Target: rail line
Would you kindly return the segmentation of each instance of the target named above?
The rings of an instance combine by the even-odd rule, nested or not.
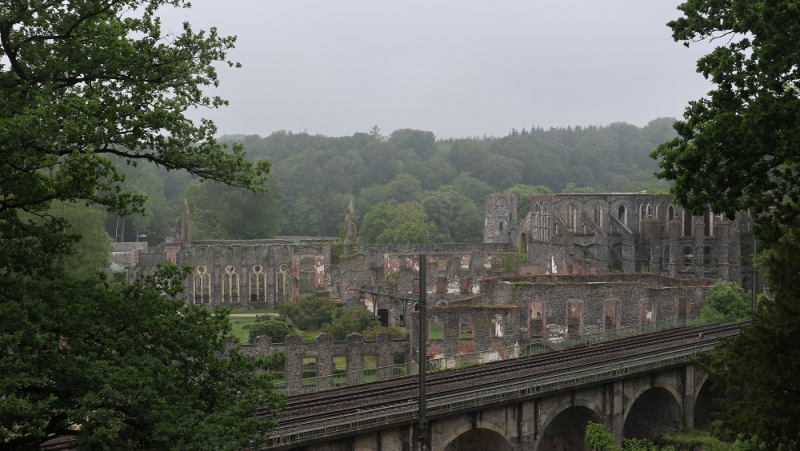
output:
[[[508,401],[554,389],[577,385],[590,381],[621,377],[630,372],[686,362],[692,355],[713,349],[721,338],[736,335],[743,323],[698,326],[630,338],[583,348],[488,364],[473,368],[430,376],[426,385],[429,400],[428,415],[432,417],[454,410]],[[287,408],[276,417],[280,425],[274,432],[273,446],[279,446],[324,434],[340,433],[375,424],[403,424],[413,421],[417,414],[415,402],[418,393],[415,379],[404,379],[338,389],[322,393],[290,397]]]

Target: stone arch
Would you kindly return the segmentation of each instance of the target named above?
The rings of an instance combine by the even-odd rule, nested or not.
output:
[[[618,206],[617,213],[617,218],[621,223],[626,225],[627,227],[627,207],[625,204],[621,204]]]
[[[525,233],[520,234],[519,247],[519,252],[525,254],[527,253],[527,237]]]
[[[680,430],[683,418],[680,397],[672,387],[658,386],[644,388],[630,398],[632,402],[627,406],[623,419],[623,438],[644,438],[650,440],[661,434]]]
[[[568,201],[567,206],[567,218],[566,216],[567,228],[573,232],[577,232],[577,224],[578,210],[574,203]]]
[[[683,209],[683,236],[692,236],[693,232],[692,217],[692,213],[687,209]]]
[[[198,265],[195,270],[192,281],[192,291],[194,298],[194,303],[198,304],[203,303],[208,303],[210,300],[210,296],[212,291],[211,276],[205,265]]]
[[[263,265],[257,264],[251,268],[249,276],[249,293],[251,302],[266,302],[267,274],[264,270]]]
[[[473,450],[478,451],[494,450],[513,451],[513,446],[505,436],[505,429],[493,423],[479,419],[473,428],[473,423],[467,422],[458,428],[452,433],[440,442],[440,449],[447,451]]]
[[[536,448],[537,450],[566,449],[580,451],[585,450],[584,442],[586,426],[590,422],[602,424],[603,412],[594,405],[576,399],[574,404],[563,406],[565,408],[555,409],[553,416],[542,421],[543,431]]]
[[[222,289],[222,301],[230,303],[239,302],[239,298],[240,278],[235,265],[226,265],[224,268],[224,272],[222,276],[222,281],[221,285]]]
[[[603,207],[599,204],[596,203],[593,207],[593,220],[601,230],[603,227]]]
[[[713,415],[719,409],[715,399],[720,397],[720,394],[713,389],[711,381],[705,375],[695,395],[694,412],[694,429],[707,431],[711,429],[711,424],[713,419]]]

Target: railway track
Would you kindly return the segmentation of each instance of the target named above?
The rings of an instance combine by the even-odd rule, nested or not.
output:
[[[687,345],[712,343],[720,338],[737,334],[741,323],[697,326],[629,338],[556,353],[549,353],[483,365],[456,371],[428,375],[426,389],[429,402],[470,391],[478,391],[503,384],[513,384],[527,379],[546,377],[557,373],[576,372],[600,364],[606,365],[656,353],[685,349]],[[290,397],[285,410],[278,414],[277,421],[283,426],[317,422],[330,418],[336,418],[369,409],[379,409],[414,402],[418,397],[418,382],[414,376],[404,379],[374,383]]]
[[[577,373],[591,366],[608,365],[642,356],[700,345],[717,343],[720,338],[736,335],[743,322],[720,325],[715,324],[674,329],[651,334],[631,337],[584,347],[480,365],[456,371],[449,371],[428,375],[426,389],[430,406],[443,399],[471,392],[475,393],[502,385],[510,385],[535,378],[545,378],[553,374],[569,372]],[[407,378],[376,382],[315,393],[299,395],[288,398],[286,409],[278,414],[279,430],[299,429],[305,426],[312,427],[318,423],[372,411],[378,411],[395,406],[413,406],[418,397],[418,381],[414,375]],[[39,448],[46,450],[60,450],[73,449],[74,437],[56,437]],[[256,416],[263,416],[263,411]]]

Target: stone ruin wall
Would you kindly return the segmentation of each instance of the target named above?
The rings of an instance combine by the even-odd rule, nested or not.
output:
[[[178,264],[187,264],[194,267],[193,273],[184,282],[184,295],[188,303],[208,305],[225,305],[238,308],[264,308],[275,309],[280,303],[299,300],[300,289],[315,290],[326,290],[330,284],[330,250],[328,246],[288,244],[284,241],[268,240],[253,241],[195,242],[190,246],[182,248],[178,254]]]
[[[284,343],[273,343],[270,337],[262,336],[255,339],[253,343],[240,346],[242,353],[252,358],[270,355],[280,352],[284,352],[286,356],[285,371],[285,381],[300,381],[303,377],[304,359],[314,359],[314,363],[305,365],[314,368],[317,376],[330,376],[334,374],[334,357],[346,357],[346,369],[348,373],[364,370],[364,357],[371,357],[375,358],[377,368],[385,368],[393,365],[395,356],[401,355],[405,361],[409,361],[410,343],[408,339],[393,339],[390,334],[382,333],[377,335],[375,340],[365,340],[361,334],[350,334],[344,341],[335,341],[330,334],[319,334],[313,343],[305,343],[299,335],[291,335],[287,336]],[[386,375],[379,372],[378,379],[383,379]]]
[[[689,281],[647,274],[631,274],[618,278],[615,273],[597,276],[557,275],[526,277],[499,277],[484,279],[480,285],[484,303],[514,305],[520,309],[519,324],[521,336],[529,338],[549,338],[571,334],[586,334],[668,320],[697,318],[704,304],[707,292],[715,282],[712,278]]]
[[[481,280],[481,294],[448,300],[435,300],[435,287],[429,288],[428,329],[441,328],[441,338],[429,339],[427,354],[430,359],[451,359],[458,356],[486,351],[497,351],[496,359],[510,358],[504,353],[513,348],[540,340],[557,340],[571,334],[586,334],[668,320],[697,318],[703,306],[707,291],[715,282],[710,279],[689,281],[650,274],[603,274],[598,276],[575,275],[544,275],[529,277],[492,277]],[[265,337],[257,339],[254,344],[243,346],[250,355],[266,355],[279,351],[287,352],[286,380],[302,377],[302,358],[316,357],[317,375],[332,375],[333,356],[348,356],[348,372],[360,369],[365,355],[379,355],[378,367],[391,360],[395,354],[403,354],[407,361],[415,361],[418,351],[418,313],[409,309],[407,325],[410,335],[404,340],[392,340],[387,336],[374,342],[364,341],[360,334],[351,334],[346,341],[335,342],[329,334],[320,334],[314,344],[303,344],[299,336],[289,336],[285,345],[274,345]],[[472,337],[462,338],[464,332],[470,332]]]
[[[594,274],[610,272],[651,272],[672,277],[689,278],[715,278],[742,283],[741,252],[738,222],[709,211],[700,216],[694,216],[682,207],[674,203],[671,195],[612,193],[608,194],[555,194],[530,196],[531,210],[516,230],[518,249],[527,254],[527,274]],[[498,227],[497,220],[491,221],[490,213],[506,205],[508,201],[505,197],[487,196],[487,229],[484,236],[492,236],[489,227]],[[515,241],[506,239],[509,244]]]

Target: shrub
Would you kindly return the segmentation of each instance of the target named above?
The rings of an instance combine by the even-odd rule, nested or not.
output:
[[[616,451],[616,447],[613,435],[607,431],[604,425],[591,422],[587,424],[585,434],[585,444],[587,449],[593,451]]]
[[[330,332],[336,340],[344,340],[349,333],[361,333],[366,329],[377,326],[377,319],[370,311],[362,307],[353,307],[346,310],[335,318],[331,326]]]
[[[284,342],[285,338],[289,333],[288,325],[282,320],[273,318],[269,318],[262,322],[251,325],[249,333],[249,340],[252,342],[257,336],[264,335],[271,337],[273,342],[280,343]]]
[[[705,304],[701,311],[701,319],[705,322],[729,322],[739,320],[747,319],[751,307],[745,291],[736,285],[719,280],[714,286],[710,288],[706,297]]]
[[[281,314],[290,318],[293,322],[294,326],[302,330],[307,330],[312,327],[320,327],[326,323],[331,323],[332,319],[340,309],[335,302],[328,298],[314,296],[310,296],[297,302],[288,302],[280,305],[279,310]]]

